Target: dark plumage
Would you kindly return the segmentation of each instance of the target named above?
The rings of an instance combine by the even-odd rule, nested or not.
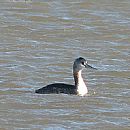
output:
[[[44,94],[48,94],[53,93],[57,94],[61,93],[68,94],[77,94],[76,90],[76,86],[68,84],[60,83],[53,83],[55,84],[50,84],[46,86],[35,91],[35,93]]]

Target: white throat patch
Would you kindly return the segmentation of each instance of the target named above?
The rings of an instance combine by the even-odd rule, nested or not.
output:
[[[88,90],[86,86],[80,73],[79,74],[78,79],[79,77],[78,82],[79,80],[77,87],[77,91],[78,95],[83,96],[85,96],[88,92]]]

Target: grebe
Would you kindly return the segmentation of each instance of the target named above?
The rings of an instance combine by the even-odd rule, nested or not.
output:
[[[60,94],[58,93],[71,94],[76,94],[80,96],[85,96],[88,92],[87,86],[86,86],[82,77],[81,73],[84,67],[85,68],[90,68],[95,69],[95,68],[89,65],[88,64],[86,60],[84,58],[80,57],[78,58],[74,61],[73,68],[73,73],[75,84],[76,85],[72,85],[61,83],[56,83],[48,85],[35,91],[35,93],[44,94],[49,94],[53,93]]]

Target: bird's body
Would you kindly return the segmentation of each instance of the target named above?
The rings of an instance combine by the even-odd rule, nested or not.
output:
[[[75,85],[66,84],[62,83],[58,83],[50,84],[46,86],[35,91],[36,93],[43,94],[49,94],[53,93],[60,94],[58,93],[71,94],[76,94],[81,96],[85,96],[88,92],[87,86],[86,85],[82,77],[81,73],[83,68],[87,67],[94,68],[92,67],[91,66],[87,64],[87,62],[84,58],[80,57],[81,58],[77,58],[74,62],[73,67],[73,73],[75,84]]]
[[[46,86],[35,91],[36,93],[43,94],[48,94],[53,93],[57,94],[61,93],[68,94],[77,94],[76,91],[76,87],[73,85],[61,83],[53,83],[55,84],[50,84]]]

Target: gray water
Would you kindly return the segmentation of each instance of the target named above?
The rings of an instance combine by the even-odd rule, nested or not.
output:
[[[130,129],[130,0],[97,0],[45,0],[1,0],[0,3],[0,76],[0,129],[3,130],[54,130],[80,130],[78,129],[85,130],[126,130]],[[89,90],[89,94],[85,97],[81,97],[74,95],[59,94],[41,95],[33,93],[35,90],[51,83],[61,82],[73,84],[72,69],[72,65],[75,58],[81,56],[88,60],[89,63],[99,70],[83,70],[83,76]]]

